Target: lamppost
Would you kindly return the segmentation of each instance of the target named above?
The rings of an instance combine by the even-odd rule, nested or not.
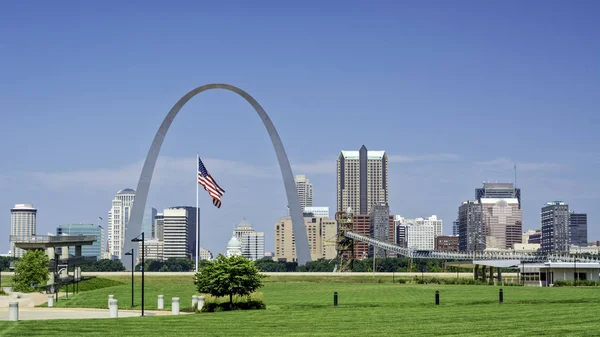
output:
[[[141,294],[141,311],[142,311],[141,315],[144,316],[144,264],[144,257],[145,252],[144,245],[144,232],[140,233],[141,239],[139,239],[139,236],[131,240],[131,242],[140,242],[141,240],[142,246],[142,255],[141,264],[142,273]],[[132,263],[132,271],[135,267]]]
[[[131,306],[133,309],[134,305],[134,261],[134,250],[133,248],[128,252],[124,254],[126,255],[130,255],[131,257],[132,262],[131,263],[132,267],[131,276]]]

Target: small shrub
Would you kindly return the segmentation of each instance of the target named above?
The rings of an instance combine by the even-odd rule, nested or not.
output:
[[[571,280],[559,280],[554,282],[554,286],[557,287],[561,287],[582,286],[597,286],[599,285],[597,281],[589,280],[577,280],[576,282]]]
[[[204,305],[201,310],[201,312],[216,312],[234,310],[262,310],[267,308],[262,298],[262,293],[254,293],[249,296],[233,296],[233,307],[230,306],[229,298],[223,297],[218,297],[207,295],[205,295],[205,300]]]
[[[0,289],[0,296],[7,296],[8,294],[6,292],[5,293],[3,289]]]
[[[405,279],[399,279],[394,282],[401,284],[406,284],[407,282],[407,280]]]

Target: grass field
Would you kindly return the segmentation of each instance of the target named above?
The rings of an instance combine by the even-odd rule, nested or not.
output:
[[[127,336],[131,335],[160,336],[188,335],[192,336],[374,336],[408,335],[413,336],[448,335],[558,336],[569,335],[596,335],[600,325],[598,321],[600,294],[597,288],[558,288],[504,287],[504,304],[498,304],[498,287],[489,286],[391,284],[387,279],[378,280],[369,278],[322,278],[308,277],[280,278],[270,277],[262,290],[268,310],[223,312],[176,316],[127,318],[112,320],[26,321],[16,323],[0,321],[0,336],[33,336],[61,334],[95,336]],[[146,281],[146,309],[156,308],[156,294],[165,294],[165,305],[170,304],[171,297],[181,297],[182,307],[189,306],[194,289],[189,278],[173,277],[152,277]],[[83,292],[70,296],[69,300],[59,300],[59,306],[106,308],[107,294],[114,294],[122,308],[130,307],[130,283],[116,286]],[[335,309],[332,304],[334,291],[339,292],[339,306]],[[441,306],[434,306],[435,290],[440,290]],[[131,280],[125,277],[116,279],[124,283]],[[139,287],[135,293],[139,304]]]

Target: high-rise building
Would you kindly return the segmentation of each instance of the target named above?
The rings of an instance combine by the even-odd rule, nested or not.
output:
[[[161,261],[165,259],[164,254],[164,241],[156,239],[149,239],[144,241],[144,260],[156,260]],[[142,244],[143,243],[139,242],[138,251],[138,259],[136,262],[137,265],[142,259]]]
[[[154,219],[154,223],[153,238],[155,238],[159,240],[164,240],[164,217],[163,213],[157,213]]]
[[[247,258],[251,260],[255,260],[264,257],[265,246],[264,243],[264,232],[256,232],[250,223],[247,222],[245,218],[234,228],[234,234],[239,241],[241,242],[242,246],[242,255]]]
[[[315,261],[322,258],[329,259],[335,258],[335,247],[331,248],[325,240],[329,240],[329,238],[335,238],[335,233],[333,228],[336,228],[336,221],[320,217],[304,217],[305,225],[307,232],[311,257]],[[274,225],[274,247],[275,245],[274,259],[280,261],[294,262],[297,261],[296,250],[291,218],[288,216],[280,218]]]
[[[94,256],[98,260],[102,259],[105,248],[104,245],[104,230],[101,226],[93,224],[64,224],[58,226],[56,232],[57,236],[64,235],[92,235],[96,236],[96,241],[91,245],[86,245],[82,246],[81,256]],[[69,255],[75,255],[75,247],[69,247]]]
[[[36,225],[37,209],[31,204],[16,204],[11,210],[11,230],[10,235],[11,253],[13,257],[22,257],[25,252],[23,249],[17,248],[15,246],[15,242],[21,239],[29,238],[36,234]]]
[[[129,220],[131,208],[135,198],[135,190],[127,188],[119,191],[117,193],[112,201],[112,206],[108,213],[107,226],[108,249],[113,258],[121,259],[122,253],[125,236],[125,229]]]
[[[584,247],[588,245],[587,238],[587,214],[583,213],[579,213],[571,212],[570,215],[570,229],[571,245],[579,246],[580,247]]]
[[[330,218],[329,207],[305,207],[304,209],[304,213],[312,213],[314,217],[319,217]]]
[[[373,206],[371,210],[369,221],[370,221],[370,237],[385,242],[394,242],[394,231],[390,231],[390,224],[389,205],[382,203]],[[371,244],[369,247],[369,257],[383,258],[387,256],[386,251],[381,248],[374,248]]]
[[[484,183],[482,188],[476,188],[475,194],[477,201],[481,204],[483,229],[486,241],[486,249],[511,249],[515,243],[522,243],[522,222],[521,199],[521,193],[520,189],[514,187],[512,183]]]
[[[442,235],[443,221],[435,215],[423,218],[407,219],[399,215],[395,216],[396,233],[397,237],[396,242],[406,247],[422,250],[432,250],[435,245],[435,238]],[[431,226],[432,230],[432,235],[430,235],[429,227],[421,227],[424,226]],[[417,228],[413,228],[413,226],[420,226]],[[411,237],[413,241],[410,241]]]
[[[435,246],[435,229],[433,225],[429,224],[420,223],[416,223],[408,226],[407,238],[408,248],[419,250],[430,251],[434,250]]]
[[[337,211],[345,211],[350,207],[354,214],[368,215],[373,205],[384,203],[389,203],[388,196],[388,158],[385,151],[370,151],[363,145],[359,151],[341,151],[337,161]]]
[[[264,232],[254,232],[250,233],[246,233],[242,235],[242,255],[247,258],[253,261],[264,257],[265,247],[265,237]]]
[[[458,213],[459,247],[460,251],[483,251],[486,247],[486,239],[483,231],[482,212],[481,204],[477,200],[473,201],[465,201],[459,208]]]
[[[146,208],[143,215],[142,222],[142,232],[144,232],[145,238],[155,238],[154,228],[154,224],[155,218],[157,214],[157,210],[154,208],[150,207],[146,207]]]
[[[541,242],[542,232],[541,230],[537,230],[533,233],[529,234],[527,243],[526,241],[522,243],[533,244],[539,244],[541,247]]]
[[[541,252],[569,252],[570,240],[569,225],[570,219],[569,206],[561,201],[555,201],[551,202],[548,202],[546,206],[542,207],[541,212],[542,235],[541,248]]]
[[[164,223],[163,228],[164,254],[164,259],[175,258],[190,258],[195,259],[195,246],[197,241],[196,230],[196,207],[183,206],[169,207],[163,211],[163,219]]]
[[[304,211],[306,207],[312,207],[313,203],[313,189],[312,185],[305,175],[295,175],[295,181],[298,195],[302,210]]]
[[[456,221],[453,221],[452,234],[454,236],[458,236],[459,234],[459,228],[458,224],[459,224],[458,220],[454,220]]]

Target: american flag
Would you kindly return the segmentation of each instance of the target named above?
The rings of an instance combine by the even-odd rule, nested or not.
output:
[[[209,194],[213,199],[213,204],[220,209],[221,205],[221,197],[225,192],[216,182],[212,176],[208,172],[200,158],[198,158],[198,183],[204,187],[204,188]]]

